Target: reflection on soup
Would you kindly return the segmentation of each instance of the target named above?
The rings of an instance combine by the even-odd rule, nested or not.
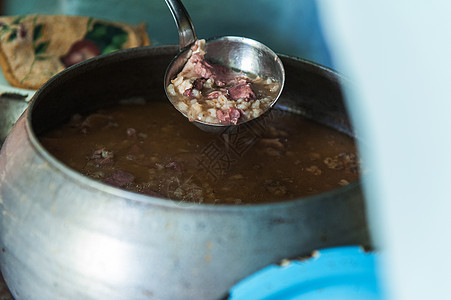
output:
[[[284,201],[325,192],[353,182],[359,178],[358,159],[353,138],[298,115],[275,109],[255,121],[221,134],[203,132],[191,124],[166,101],[155,101],[150,103],[127,103],[100,110],[87,116],[74,115],[70,121],[40,137],[40,141],[54,156],[73,169],[89,177],[126,190],[158,197],[182,201],[212,204],[251,204]]]

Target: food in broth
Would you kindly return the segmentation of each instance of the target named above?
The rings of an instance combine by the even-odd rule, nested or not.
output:
[[[357,180],[359,176],[358,159],[353,138],[299,115],[282,111],[276,108],[263,117],[220,134],[204,132],[191,124],[165,100],[146,103],[129,103],[103,109],[86,116],[74,115],[69,122],[40,136],[40,141],[54,156],[71,168],[91,178],[113,186],[134,192],[172,200],[210,204],[252,204],[284,201],[317,194],[332,190]]]
[[[182,70],[171,82],[167,87],[167,91],[175,106],[192,121],[200,121],[205,123],[229,125],[238,123],[258,117],[269,108],[273,99],[277,96],[281,88],[279,83],[270,78],[263,78],[258,76],[252,77],[242,72],[237,72],[223,65],[210,63],[205,59],[204,40],[198,40],[191,48],[192,54]]]

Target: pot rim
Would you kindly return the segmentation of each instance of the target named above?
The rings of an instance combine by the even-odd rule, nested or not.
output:
[[[54,76],[38,89],[31,99],[25,113],[26,117],[25,127],[32,146],[41,157],[48,163],[50,168],[55,168],[64,176],[76,181],[79,184],[91,189],[120,197],[128,201],[149,205],[155,205],[185,210],[233,212],[238,211],[256,211],[289,208],[293,206],[306,205],[310,202],[320,198],[332,198],[334,195],[346,193],[361,187],[361,178],[344,186],[340,187],[321,193],[309,196],[276,202],[252,204],[242,204],[238,205],[228,204],[213,204],[186,202],[169,199],[164,199],[125,190],[117,187],[111,186],[94,179],[88,177],[72,169],[52,155],[39,141],[32,127],[32,112],[37,98],[56,81],[77,69],[87,69],[85,71],[89,71],[97,65],[110,61],[120,60],[122,56],[127,56],[142,52],[159,53],[165,53],[178,50],[178,45],[161,45],[157,46],[148,46],[121,50],[104,55],[95,57],[69,67]],[[332,69],[304,59],[286,55],[277,54],[286,59],[294,60],[312,67],[321,69],[327,73],[331,74],[330,78],[336,80],[348,80],[344,76]]]

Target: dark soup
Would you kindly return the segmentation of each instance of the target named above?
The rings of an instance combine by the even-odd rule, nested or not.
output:
[[[40,141],[54,156],[71,168],[95,180],[130,191],[173,200],[211,204],[252,204],[284,201],[325,192],[356,181],[359,176],[358,161],[354,138],[296,114],[275,109],[255,121],[220,134],[203,132],[188,121],[166,100],[147,103],[126,103],[103,109],[86,116],[74,115],[69,122],[41,136]]]

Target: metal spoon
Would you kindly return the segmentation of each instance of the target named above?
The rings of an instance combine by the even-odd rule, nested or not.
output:
[[[272,78],[279,83],[280,87],[277,95],[273,98],[267,110],[273,106],[279,97],[282,91],[285,79],[285,72],[281,60],[271,49],[257,41],[248,38],[232,36],[225,36],[217,38],[211,38],[206,40],[205,49],[205,59],[216,64],[220,64],[235,70],[239,70],[245,73],[257,75],[264,78]],[[173,105],[183,114],[174,103],[176,102],[175,97],[168,93],[167,87],[182,69],[191,55],[191,47],[197,40],[196,34],[190,17],[184,6],[180,0],[165,0],[170,10],[177,25],[179,37],[180,52],[171,62],[166,71],[164,82],[166,95]],[[205,131],[214,132],[222,131],[226,126],[236,126],[216,123],[208,123],[197,120],[193,120],[194,124]],[[251,120],[239,122],[238,125]]]

